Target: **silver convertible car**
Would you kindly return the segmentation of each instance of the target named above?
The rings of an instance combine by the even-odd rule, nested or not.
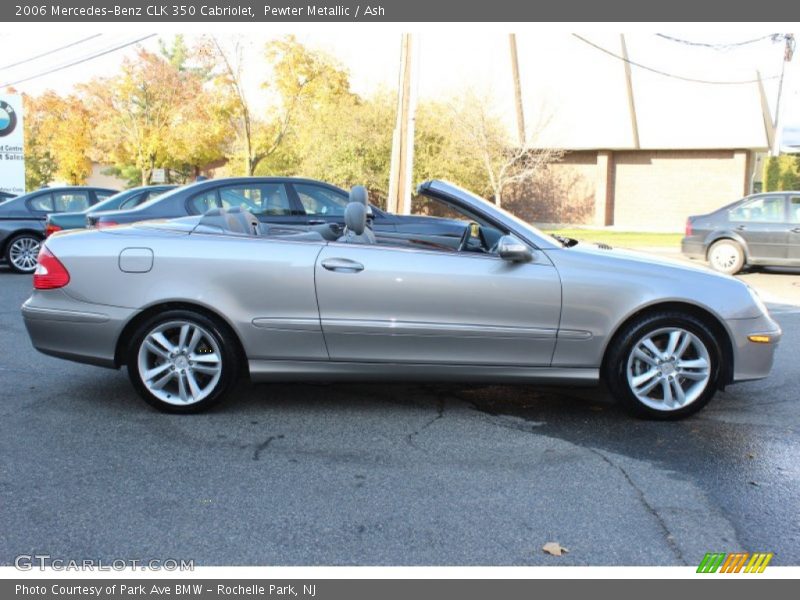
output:
[[[345,232],[321,225],[303,230],[272,229],[241,209],[214,209],[201,216],[93,230],[57,233],[49,238],[41,251],[32,294],[21,309],[33,345],[44,354],[112,368],[126,366],[135,389],[155,408],[182,413],[201,411],[231,394],[238,381],[247,376],[256,381],[406,380],[594,385],[603,379],[619,402],[635,415],[663,419],[681,418],[701,409],[725,385],[768,376],[781,332],[754,291],[736,279],[698,267],[663,261],[639,254],[550,237],[485,200],[451,184],[434,180],[420,185],[414,209],[421,214],[460,219],[464,228],[420,233],[372,232],[365,189],[354,187],[345,212]]]

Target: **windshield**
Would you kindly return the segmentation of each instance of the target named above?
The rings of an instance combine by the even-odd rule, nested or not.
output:
[[[466,196],[473,202],[478,204],[488,212],[498,214],[506,220],[510,222],[524,233],[530,234],[530,237],[548,242],[554,246],[568,246],[573,245],[564,238],[559,239],[542,231],[536,227],[489,201],[467,190],[449,182],[442,182],[438,181],[433,185],[437,188],[449,188],[448,192],[454,195],[459,195]]]

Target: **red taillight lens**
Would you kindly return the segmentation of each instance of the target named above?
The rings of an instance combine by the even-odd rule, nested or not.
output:
[[[51,235],[51,234],[62,230],[62,227],[55,225],[51,223],[47,223],[46,227],[45,232],[46,237]]]
[[[685,227],[685,236],[688,237],[692,235],[693,233],[692,223],[691,219],[687,219]]]
[[[96,224],[96,228],[101,228],[114,226],[118,225],[118,223],[113,221],[97,221]]]
[[[43,243],[38,256],[38,265],[34,273],[33,278],[34,288],[40,290],[61,288],[68,284],[70,280],[69,274],[64,266],[50,251]]]

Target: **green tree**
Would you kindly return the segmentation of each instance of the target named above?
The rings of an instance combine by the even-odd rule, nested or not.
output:
[[[763,179],[764,185],[764,191],[774,191],[795,190],[800,187],[800,157],[785,154],[775,157],[768,157],[765,162]]]

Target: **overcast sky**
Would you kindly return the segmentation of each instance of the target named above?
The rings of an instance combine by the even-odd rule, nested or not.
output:
[[[620,82],[624,82],[623,63],[563,31],[550,32],[542,27],[518,34],[526,113],[536,112],[542,105],[582,107],[580,103],[619,104]],[[512,126],[512,86],[507,36],[501,33],[465,34],[454,27],[452,31],[416,35],[417,90],[420,98],[447,98],[470,87],[480,91],[490,90]],[[737,47],[711,48],[677,43],[649,33],[633,33],[626,36],[630,59],[677,76],[717,81],[753,80],[758,69],[765,78],[767,96],[774,111],[783,56],[783,44],[765,40]],[[25,32],[0,34],[0,85],[40,74],[153,32],[136,26],[122,33],[105,33],[66,49],[10,68],[6,65],[10,65],[99,33],[86,24],[73,31],[61,27],[41,36]],[[356,35],[316,31],[297,34],[302,42],[331,53],[350,71],[353,89],[366,95],[382,88],[395,89],[398,78],[400,34],[362,27]],[[633,82],[643,93],[649,91],[651,109],[657,111],[673,104],[691,92],[714,100],[724,112],[726,99],[754,87],[691,84],[633,67]],[[93,76],[114,74],[124,57],[134,54],[133,46],[15,85],[18,90],[36,95],[49,88],[63,93]],[[264,34],[235,35],[246,50],[248,88],[256,106],[264,106],[268,99],[259,84],[267,77],[262,45],[271,37]],[[787,68],[784,83],[781,121],[786,127],[800,128],[800,50]],[[685,35],[671,34],[692,41],[723,45],[758,38],[774,31],[754,28],[750,31]],[[619,36],[607,31],[581,32],[581,36],[615,53],[620,53]],[[159,39],[151,37],[140,45],[157,51]],[[235,36],[223,33],[220,38],[230,43]],[[615,88],[614,94],[603,95],[609,85]],[[168,41],[173,33],[161,34]],[[595,119],[598,129],[604,124]]]

